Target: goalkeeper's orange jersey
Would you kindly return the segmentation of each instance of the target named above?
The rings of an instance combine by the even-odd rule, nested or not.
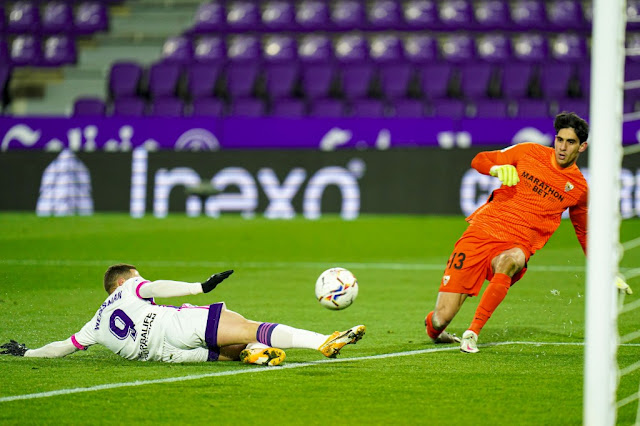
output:
[[[563,168],[556,163],[554,149],[533,143],[522,143],[497,151],[480,152],[472,161],[471,166],[481,173],[489,175],[491,166],[509,164],[516,166],[520,180],[515,186],[509,187],[503,185],[492,193],[487,202],[479,208],[467,218],[471,228],[480,229],[500,240],[517,242],[529,248],[531,254],[543,247],[559,226],[562,214],[568,207],[571,220],[580,243],[586,254],[587,197],[588,193],[587,182],[576,164]]]

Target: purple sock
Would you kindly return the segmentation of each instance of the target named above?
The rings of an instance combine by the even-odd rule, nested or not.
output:
[[[258,327],[256,335],[256,338],[258,342],[270,347],[272,346],[271,341],[271,336],[274,329],[280,324],[274,323],[261,323]]]

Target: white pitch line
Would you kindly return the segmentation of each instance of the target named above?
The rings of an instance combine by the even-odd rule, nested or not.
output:
[[[177,261],[174,260],[156,261],[132,260],[131,263],[154,267],[177,267],[210,268],[226,267],[267,268],[290,268],[295,267],[299,268],[320,269],[330,266],[336,262],[293,262],[271,261]],[[397,270],[418,271],[430,270],[435,271],[443,271],[446,261],[436,264],[418,263],[370,262],[340,262],[340,266],[355,269]],[[65,259],[59,260],[51,259],[47,260],[41,259],[0,259],[0,265],[39,266],[98,266],[102,267],[123,262],[121,260],[69,260]],[[537,265],[531,267],[530,270],[546,272],[585,272],[585,266]]]
[[[256,367],[239,370],[232,370],[202,374],[150,380],[106,384],[87,387],[73,388],[37,393],[0,397],[0,403],[21,400],[28,400],[63,395],[113,389],[124,387],[134,387],[146,385],[159,384],[195,380],[205,378],[276,371],[333,363],[349,362],[367,360],[372,360],[415,355],[445,351],[458,350],[457,346],[435,348],[358,357],[334,359],[328,359],[317,361],[301,363],[289,363],[276,367]],[[583,342],[526,342],[515,341],[511,342],[501,342],[482,344],[477,346],[487,347],[511,345],[554,346],[583,346]],[[626,344],[620,346],[640,346],[640,344]]]

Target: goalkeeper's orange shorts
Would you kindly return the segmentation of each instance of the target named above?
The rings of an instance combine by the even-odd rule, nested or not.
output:
[[[439,291],[444,292],[467,294],[473,296],[478,295],[485,280],[491,280],[494,274],[491,265],[492,260],[502,252],[516,247],[521,248],[525,255],[525,267],[512,277],[511,285],[521,279],[527,270],[526,264],[531,256],[528,248],[524,245],[512,242],[497,240],[485,232],[474,228],[468,228],[455,245],[444,272]]]

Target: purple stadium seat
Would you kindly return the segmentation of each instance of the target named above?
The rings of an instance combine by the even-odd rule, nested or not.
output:
[[[272,106],[271,115],[277,117],[288,117],[295,118],[304,117],[306,114],[306,106],[303,100],[297,99],[278,99]]]
[[[438,15],[438,11],[435,0],[409,0],[403,4],[403,14],[404,20],[409,28],[425,30],[438,29],[442,27]]]
[[[264,70],[266,89],[270,96],[274,98],[286,97],[291,94],[299,76],[299,65],[297,62],[297,44],[295,39],[291,37],[282,35],[274,35],[265,39],[263,46]]]
[[[403,42],[395,35],[382,33],[371,37],[369,55],[374,62],[378,64],[384,64],[404,62]]]
[[[328,96],[330,88],[334,78],[335,72],[335,66],[333,62],[334,57],[330,40],[325,35],[315,35],[311,34],[303,37],[300,41],[298,48],[298,55],[301,66],[301,83],[304,94],[309,98],[322,98]]]
[[[265,106],[263,101],[258,99],[252,98],[237,98],[232,100],[230,111],[230,116],[243,117],[261,117],[265,115]]]
[[[522,118],[544,118],[550,116],[550,112],[548,102],[544,100],[540,99],[521,99],[517,101],[517,111],[516,116]]]
[[[351,102],[350,115],[354,117],[358,117],[377,118],[384,117],[385,113],[385,107],[383,102],[379,100],[375,99],[358,99]]]
[[[222,70],[221,66],[216,64],[200,63],[195,63],[185,69],[186,77],[186,82],[187,96],[192,99],[196,100],[200,98],[205,98],[213,96],[215,87]]]
[[[226,15],[227,28],[232,31],[243,31],[260,29],[261,25],[259,5],[253,1],[239,0],[227,3]]]
[[[472,99],[488,97],[489,95],[489,86],[494,70],[493,66],[488,63],[479,62],[477,63],[468,64],[460,68],[460,82],[462,93],[464,96]]]
[[[638,102],[636,98],[628,98],[628,97],[624,99],[623,104],[623,113],[627,114],[628,113],[636,112],[638,109]]]
[[[374,0],[368,10],[367,15],[369,26],[375,29],[382,30],[401,29],[403,24],[402,17],[402,11],[399,3],[395,0]]]
[[[478,28],[485,30],[505,30],[510,28],[511,26],[509,14],[509,7],[507,2],[503,0],[478,0],[473,5],[474,18]]]
[[[551,55],[554,62],[549,62],[540,68],[540,83],[542,91],[545,97],[552,99],[565,98],[569,93],[569,86],[571,79],[575,77],[576,72],[576,68],[589,66],[586,42],[583,37],[573,34],[561,34],[554,38],[551,44]]]
[[[370,45],[370,56],[379,69],[379,75],[382,91],[385,97],[389,99],[404,97],[407,93],[409,82],[413,74],[413,70],[411,64],[404,60],[403,46],[399,38],[394,35],[383,35],[372,37]]]
[[[113,99],[117,99],[121,97],[132,97],[136,95],[138,90],[143,72],[142,67],[137,63],[130,61],[118,61],[112,64],[109,74],[108,87],[110,95]]]
[[[408,35],[403,44],[404,50],[404,55],[411,64],[418,65],[429,64],[439,59],[437,41],[433,36],[422,34],[417,35]]]
[[[42,22],[42,30],[45,34],[68,33],[72,33],[74,30],[73,13],[72,5],[70,3],[63,1],[50,1],[44,5],[44,9],[41,20]]]
[[[264,5],[261,16],[262,25],[268,30],[273,31],[289,31],[295,29],[296,25],[295,20],[295,11],[294,4],[289,0],[269,0]]]
[[[530,87],[533,83],[534,75],[534,67],[529,63],[519,62],[505,63],[502,70],[501,87],[501,91],[504,97],[511,99],[518,99],[526,97],[529,93]]]
[[[338,62],[341,73],[342,90],[347,99],[352,99],[361,98],[366,96],[372,79],[374,74],[374,66],[369,60],[369,48],[367,40],[363,37],[359,35],[346,34],[342,36],[336,41],[335,48],[335,55]]]
[[[75,20],[74,22],[77,34],[91,34],[96,32],[107,31],[109,27],[109,20],[107,7],[104,3],[97,1],[89,1],[78,4],[75,13]]]
[[[425,106],[421,100],[413,99],[399,99],[394,102],[392,110],[393,114],[392,115],[399,118],[420,118],[424,116],[425,112]]]
[[[473,23],[473,14],[470,2],[467,0],[442,0],[439,4],[439,19],[444,29],[449,30],[458,30],[461,28],[470,28]]]
[[[547,39],[542,35],[534,33],[523,33],[514,37],[512,41],[513,53],[516,60],[525,62],[538,63],[546,61],[549,56],[549,48]]]
[[[335,99],[330,99],[326,98],[324,99],[317,99],[311,103],[310,108],[309,115],[315,117],[325,117],[334,118],[343,117],[345,114],[345,108],[344,104],[341,100]]]
[[[485,99],[479,100],[479,99],[474,101],[474,105],[475,115],[476,118],[506,118],[508,115],[508,102],[501,99]]]
[[[226,60],[226,48],[225,43],[222,37],[214,35],[206,35],[200,37],[195,41],[195,45],[193,55],[195,62],[202,63],[215,64],[221,66]]]
[[[303,0],[298,5],[295,19],[297,24],[306,31],[310,31],[325,30],[330,27],[329,10],[328,2],[321,0]]]
[[[42,55],[41,40],[35,36],[29,35],[19,35],[13,39],[11,47],[11,60],[14,66],[39,66],[42,62]]]
[[[459,119],[464,117],[466,112],[466,105],[464,101],[457,99],[453,99],[443,98],[441,99],[435,99],[431,102],[432,104],[433,116],[438,117],[447,117],[455,119]]]
[[[433,99],[442,98],[447,95],[448,86],[453,74],[453,69],[452,65],[446,62],[439,62],[425,65],[419,69],[421,89],[424,94],[429,98]]]
[[[44,40],[43,65],[48,66],[58,66],[75,64],[77,61],[77,55],[75,39],[72,37],[65,35],[55,35],[49,37]]]
[[[551,56],[555,61],[589,64],[589,52],[587,48],[586,39],[582,36],[575,34],[559,34],[552,38],[550,45]]]
[[[591,70],[589,66],[579,66],[577,70],[578,72],[578,76],[579,90],[583,98],[588,98],[590,93],[591,87]]]
[[[215,98],[198,98],[193,101],[192,110],[192,116],[196,116],[201,117],[205,116],[210,117],[221,117],[224,112],[224,104],[222,100]]]
[[[209,33],[223,31],[226,29],[226,13],[222,4],[217,1],[208,1],[210,2],[201,3],[196,10],[193,20],[193,24],[191,28],[191,32],[196,34]]]
[[[518,98],[526,96],[535,81],[539,64],[548,62],[549,56],[547,39],[539,34],[523,34],[513,37],[512,44],[514,61],[505,63],[503,67],[502,84],[502,90],[505,97],[510,98]]]
[[[148,74],[148,93],[151,98],[175,96],[178,83],[182,70],[181,66],[177,63],[157,62],[150,66]]]
[[[5,33],[6,31],[6,16],[4,4],[0,4],[0,33]]]
[[[106,106],[103,100],[99,98],[95,97],[81,97],[74,100],[73,107],[72,116],[104,116],[106,112]]]
[[[637,20],[640,16],[640,0],[627,0],[626,4],[626,8],[628,21],[626,27],[627,31],[632,30],[638,30],[640,27],[640,22],[632,22],[632,20]],[[586,15],[586,19],[590,24],[592,21],[592,8],[586,8],[585,6],[585,11],[589,11]]]
[[[512,60],[512,53],[511,40],[503,34],[486,34],[488,35],[481,36],[476,39],[476,53],[479,59],[486,62],[503,64]]]
[[[555,1],[547,3],[546,9],[548,21],[551,29],[555,29],[557,31],[565,31],[568,29],[580,30],[589,28],[584,18],[581,4],[579,0],[555,0]]]
[[[29,34],[33,35],[40,30],[41,23],[38,5],[32,1],[18,1],[8,10],[8,19],[7,28],[8,32],[13,33]]]
[[[453,63],[465,63],[474,60],[476,55],[474,41],[472,37],[466,34],[454,34],[444,37],[440,41],[440,51],[443,58],[447,61]]]
[[[153,116],[176,117],[182,117],[184,114],[184,105],[182,101],[178,98],[168,96],[166,97],[157,97],[151,101],[149,110],[147,115]]]
[[[135,97],[121,97],[114,100],[113,105],[112,116],[134,116],[139,117],[144,115],[146,107],[145,102],[141,98]]]
[[[521,30],[528,30],[545,29],[547,26],[547,19],[544,4],[542,0],[514,0],[510,5],[510,16],[515,28]]]
[[[11,62],[11,56],[7,41],[7,40],[1,37],[0,38],[0,65],[3,66],[8,66]]]
[[[340,0],[342,1],[335,2],[331,11],[331,21],[333,25],[336,28],[340,30],[347,30],[363,29],[366,25],[365,7],[361,1],[357,0]]]
[[[186,36],[172,36],[167,39],[163,45],[161,55],[162,60],[166,62],[186,65],[192,62],[194,57],[193,46],[190,38]]]
[[[231,97],[248,97],[252,92],[257,76],[258,78],[261,55],[261,47],[259,41],[255,36],[247,35],[237,35],[231,39],[227,53],[229,62],[226,75],[227,79],[227,90]]]
[[[571,99],[558,99],[557,104],[557,111],[558,113],[563,111],[574,112],[578,115],[583,118],[588,119],[589,113],[589,100]]]

